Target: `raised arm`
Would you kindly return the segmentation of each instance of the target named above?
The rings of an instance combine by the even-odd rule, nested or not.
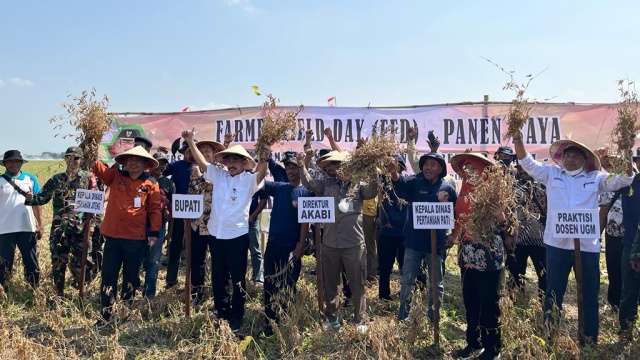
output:
[[[263,161],[263,159],[270,159],[271,145],[266,145],[261,149],[256,149],[257,156],[259,160],[257,168],[257,173],[256,182],[258,185],[262,183],[266,175],[269,165],[268,161]]]
[[[416,147],[415,143],[415,139],[417,132],[417,127],[409,127],[407,134],[407,150],[408,160],[412,169],[414,173],[418,173],[422,171],[419,167],[419,158]]]
[[[316,193],[316,195],[321,196],[324,190],[324,183],[321,181],[312,179],[309,173],[304,165],[304,161],[305,155],[301,153],[299,153],[296,159],[297,164],[299,168],[301,181],[302,185],[308,190]]]
[[[185,130],[182,132],[182,136],[187,143],[196,162],[201,169],[206,169],[209,164],[204,157],[195,144],[193,140],[195,130],[195,126],[192,130]]]
[[[324,133],[327,138],[328,139],[332,150],[337,151],[342,151],[339,145],[334,140],[331,128],[328,127],[324,129]]]

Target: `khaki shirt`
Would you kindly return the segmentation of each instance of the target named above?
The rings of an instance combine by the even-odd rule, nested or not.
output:
[[[348,194],[350,183],[342,183],[336,178],[327,177],[323,179],[313,180],[304,165],[300,170],[302,184],[309,190],[314,192],[317,196],[334,197],[335,203],[336,223],[323,223],[323,244],[335,248],[349,248],[361,245],[364,241],[362,213],[363,200],[372,199],[377,196],[377,184],[360,184],[356,185],[355,193],[348,212],[344,213],[339,210],[338,205],[341,200],[348,198]]]

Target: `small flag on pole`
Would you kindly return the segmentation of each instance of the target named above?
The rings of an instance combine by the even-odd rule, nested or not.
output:
[[[182,109],[182,112],[186,112],[189,111],[189,107],[186,107]]]
[[[336,97],[334,96],[335,97],[331,97],[327,99],[328,105],[329,106],[335,106],[333,107],[337,106]]]

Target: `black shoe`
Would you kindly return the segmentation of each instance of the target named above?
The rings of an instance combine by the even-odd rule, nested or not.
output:
[[[472,359],[477,357],[484,353],[484,349],[482,348],[474,348],[470,346],[468,346],[463,349],[459,350],[455,353],[455,357],[459,359],[465,360],[466,359]]]
[[[230,322],[230,328],[232,333],[238,333],[242,325],[242,320],[233,320],[231,321]]]

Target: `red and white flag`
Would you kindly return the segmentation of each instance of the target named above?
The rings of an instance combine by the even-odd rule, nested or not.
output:
[[[336,97],[334,96],[335,97],[331,97],[327,99],[328,105],[329,106],[337,106]]]
[[[182,109],[182,112],[186,112],[189,111],[189,107],[186,107]]]

